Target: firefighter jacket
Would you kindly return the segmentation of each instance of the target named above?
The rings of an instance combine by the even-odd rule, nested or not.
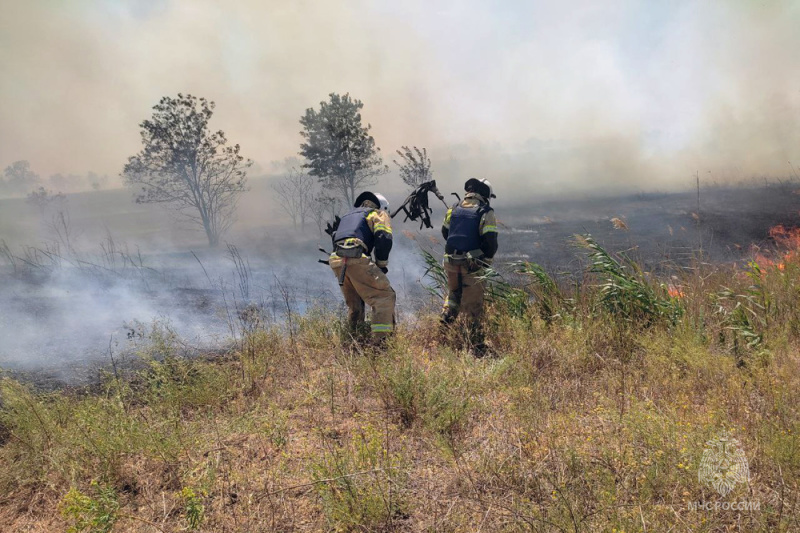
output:
[[[446,255],[461,254],[481,250],[485,259],[492,260],[497,250],[497,225],[494,211],[485,199],[477,193],[467,193],[462,201],[456,204],[447,211],[442,228],[442,233],[446,241],[445,251]]]
[[[359,207],[352,210],[342,218],[333,238],[335,245],[346,247],[361,246],[368,257],[374,250],[375,262],[378,267],[387,267],[389,256],[392,246],[392,231],[389,213],[368,207]]]

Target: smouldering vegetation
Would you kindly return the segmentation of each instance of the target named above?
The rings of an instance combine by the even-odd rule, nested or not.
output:
[[[434,304],[413,323],[406,319],[384,355],[354,348],[333,313],[321,310],[293,317],[291,335],[250,320],[235,350],[223,357],[184,359],[168,331],[155,326],[139,369],[109,374],[95,389],[41,393],[8,377],[0,380],[0,525],[2,530],[137,531],[791,531],[800,530],[800,412],[800,260],[788,253],[782,262],[751,263],[747,268],[698,266],[658,277],[626,258],[609,254],[587,235],[578,240],[589,251],[589,267],[584,279],[565,281],[528,262],[513,265],[522,282],[504,283],[495,272],[486,333],[497,357],[481,359],[438,343]],[[750,481],[723,497],[697,480],[705,443],[726,429],[739,440],[750,464]],[[758,510],[689,510],[691,502],[759,501]],[[429,262],[436,286],[436,260]]]

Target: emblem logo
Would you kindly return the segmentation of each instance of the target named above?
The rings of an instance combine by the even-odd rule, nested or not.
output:
[[[748,461],[737,439],[733,438],[729,432],[726,431],[707,442],[698,471],[698,479],[704,485],[712,487],[723,497],[732,491],[737,484],[749,482],[750,477]]]

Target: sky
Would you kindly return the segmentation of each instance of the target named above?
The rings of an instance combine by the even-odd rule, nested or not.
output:
[[[643,189],[683,187],[696,171],[722,181],[791,174],[788,160],[800,166],[800,1],[689,1],[577,0],[572,2],[445,0],[376,1],[358,0],[227,0],[107,1],[91,0],[0,0],[0,168],[23,158],[40,174],[94,172],[116,176],[140,146],[138,125],[162,96],[189,93],[216,101],[212,124],[265,169],[273,161],[297,155],[301,115],[333,92],[348,93],[364,102],[363,114],[387,160],[402,145],[426,146],[436,167],[458,176],[481,175],[522,191],[616,187]]]

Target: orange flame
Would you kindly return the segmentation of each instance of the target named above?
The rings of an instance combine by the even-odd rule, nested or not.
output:
[[[782,225],[778,225],[770,228],[769,233],[770,237],[774,239],[777,244],[791,251],[797,251],[800,247],[800,228],[787,228]]]
[[[685,294],[681,287],[674,285],[670,284],[667,289],[669,296],[673,298],[684,298]]]
[[[757,251],[754,258],[755,262],[763,269],[776,269],[782,272],[786,270],[787,264],[794,263],[800,263],[800,227],[788,228],[780,224],[769,229],[768,233],[770,237],[781,250],[778,254],[778,258],[771,258]]]
[[[620,230],[628,231],[629,227],[625,221],[621,218],[617,217],[614,217],[610,219],[610,220],[612,224],[615,229]]]

